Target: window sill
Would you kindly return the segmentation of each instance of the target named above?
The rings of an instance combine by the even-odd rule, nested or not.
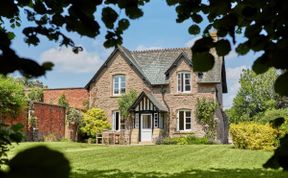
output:
[[[114,95],[110,96],[110,98],[118,98],[123,96],[121,95]]]
[[[189,92],[185,93],[175,93],[174,96],[186,96],[193,95],[192,92],[187,93]]]
[[[175,131],[174,134],[193,134],[195,133],[191,131],[193,130],[184,130],[182,131]]]

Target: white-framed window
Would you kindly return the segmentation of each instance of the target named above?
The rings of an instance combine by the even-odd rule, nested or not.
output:
[[[117,131],[125,129],[125,120],[121,119],[121,116],[119,111],[113,111],[112,116],[112,129],[113,131]]]
[[[120,95],[125,93],[126,91],[126,84],[125,75],[117,75],[113,76],[113,95]]]
[[[179,110],[177,114],[177,130],[180,131],[190,131],[191,129],[191,121],[192,117],[191,114],[191,110]]]
[[[191,90],[191,73],[189,72],[181,72],[177,73],[177,92],[181,92],[185,93],[186,92],[190,92]]]
[[[164,113],[160,113],[159,116],[159,128],[164,129]]]

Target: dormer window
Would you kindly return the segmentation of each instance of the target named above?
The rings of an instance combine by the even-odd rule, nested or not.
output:
[[[179,72],[177,75],[177,92],[181,92],[185,93],[186,91],[186,93],[191,91],[191,73],[189,72]]]
[[[124,94],[126,91],[126,84],[125,75],[117,75],[113,76],[113,95],[115,96]]]

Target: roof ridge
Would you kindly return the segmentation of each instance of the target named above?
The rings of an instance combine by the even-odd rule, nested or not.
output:
[[[158,52],[165,51],[180,50],[186,50],[191,48],[188,47],[180,47],[176,48],[166,48],[152,49],[135,50],[130,50],[131,53],[137,53],[152,52]]]

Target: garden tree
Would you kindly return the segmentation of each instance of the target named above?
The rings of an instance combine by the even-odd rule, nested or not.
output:
[[[20,142],[23,137],[21,130],[23,126],[19,124],[9,127],[4,124],[4,120],[7,119],[11,119],[17,116],[25,106],[26,105],[23,85],[21,84],[11,77],[5,77],[1,75],[0,76],[0,167],[4,164],[8,164],[7,153],[9,150],[9,146],[13,142]]]
[[[135,101],[137,98],[138,94],[136,90],[132,89],[133,90],[130,90],[119,98],[118,101],[119,108],[121,116],[121,119],[123,119],[127,121],[129,127],[128,128],[130,132],[129,142],[131,143],[132,129],[132,122],[133,124],[132,118],[130,114],[129,109]]]
[[[107,122],[107,117],[105,113],[102,109],[96,108],[92,108],[87,111],[88,112],[83,113],[83,115],[80,127],[80,131],[83,133],[87,134],[89,137],[94,138],[95,138],[97,133],[101,133],[106,129],[110,129],[111,127],[108,121]]]
[[[231,50],[230,40],[226,39],[221,39],[217,41],[213,41],[209,33],[210,30],[216,30],[219,37],[231,37],[233,44],[237,45],[236,52],[240,55],[244,55],[251,51],[263,53],[254,63],[252,68],[258,74],[266,72],[271,67],[285,71],[278,78],[275,83],[276,92],[281,94],[288,95],[288,88],[284,86],[288,79],[288,71],[287,73],[288,63],[285,59],[288,53],[287,49],[288,47],[287,32],[288,30],[287,13],[288,2],[280,0],[226,0],[222,1],[212,0],[207,1],[201,0],[165,0],[169,6],[176,6],[177,17],[176,22],[181,23],[190,19],[192,24],[187,31],[194,36],[201,32],[199,25],[207,18],[203,32],[203,37],[195,42],[192,48],[193,53],[193,69],[196,71],[206,71],[212,68],[214,64],[214,57],[209,53],[211,48],[215,48],[218,55],[223,56],[227,55]],[[122,34],[130,25],[130,20],[140,18],[144,13],[140,8],[151,0],[97,0],[93,1],[85,0],[81,1],[69,0],[39,0],[35,1],[29,0],[6,0],[1,3],[0,14],[0,36],[1,40],[0,45],[0,72],[4,74],[10,73],[16,70],[20,71],[24,75],[29,77],[44,75],[47,70],[51,70],[53,64],[48,62],[41,65],[32,60],[18,56],[11,47],[11,42],[15,36],[13,32],[19,28],[24,20],[28,20],[30,22],[22,31],[25,36],[25,43],[36,46],[40,43],[40,36],[46,37],[51,41],[60,42],[60,45],[71,46],[74,52],[77,53],[83,49],[76,46],[72,40],[62,32],[64,28],[69,32],[75,32],[82,36],[94,38],[100,34],[100,27],[99,23],[100,19],[96,19],[96,12],[100,14],[102,23],[103,21],[107,30],[105,38],[104,47],[111,47],[122,43]],[[236,37],[237,33],[246,40],[237,44]],[[20,16],[20,12],[25,12],[26,17]],[[7,30],[9,25],[12,30]],[[120,15],[123,10],[125,13]]]
[[[244,69],[240,77],[240,88],[238,92],[233,100],[233,106],[229,109],[227,113],[229,117],[229,121],[232,123],[239,123],[237,122],[256,120],[259,114],[263,114],[266,110],[278,107],[277,106],[277,101],[279,97],[274,91],[273,84],[278,76],[276,70],[272,69],[263,74],[259,75],[249,69]]]
[[[60,106],[64,106],[62,107],[68,108],[69,106],[68,100],[67,100],[65,95],[63,94],[59,97],[58,101],[58,105]]]
[[[77,125],[76,126],[76,141],[78,137],[78,132],[81,121],[83,116],[81,111],[78,110],[74,108],[70,107],[69,106],[67,113],[66,121],[69,123]]]
[[[24,90],[24,86],[11,77],[5,77],[2,75],[0,75],[0,121],[1,121],[7,117],[16,117],[19,113],[26,105]]]
[[[208,30],[216,30],[219,37],[231,37],[232,41],[236,46],[236,52],[240,55],[246,55],[249,51],[260,52],[262,55],[255,60],[252,68],[258,74],[266,72],[269,68],[273,67],[284,71],[277,79],[275,83],[275,88],[276,92],[282,95],[288,95],[288,87],[284,85],[288,82],[288,62],[285,60],[288,53],[288,24],[287,17],[288,1],[278,0],[205,0],[165,0],[169,6],[176,6],[177,17],[176,22],[181,23],[190,19],[192,24],[187,31],[194,35],[201,33],[200,25],[204,18],[207,18],[203,32],[203,37],[196,41],[192,49],[193,67],[194,71],[207,71],[213,67],[214,63],[214,58],[209,52],[211,48],[215,48],[218,55],[221,56],[227,55],[231,50],[230,40],[222,39],[213,42]],[[30,45],[39,45],[41,35],[52,41],[60,42],[60,45],[71,46],[76,54],[83,49],[76,46],[72,40],[62,32],[64,28],[69,32],[75,32],[82,36],[94,38],[100,33],[100,28],[99,21],[95,17],[98,12],[107,29],[104,45],[106,47],[115,46],[122,43],[122,32],[128,28],[131,20],[143,16],[143,12],[140,8],[150,0],[97,0],[93,1],[85,0],[78,1],[74,0],[5,0],[1,2],[0,13],[0,73],[7,74],[17,70],[27,77],[44,75],[47,70],[51,70],[54,64],[47,62],[40,65],[31,59],[18,56],[15,51],[11,48],[11,41],[15,36],[13,32],[21,25],[22,20],[19,13],[25,11],[26,15],[25,19],[31,23],[22,30],[25,37],[24,42]],[[236,37],[237,34],[243,37],[244,41],[237,44]],[[7,26],[11,26],[12,30],[8,30]],[[125,14],[119,14],[125,10]]]
[[[216,103],[212,100],[207,99],[203,98],[198,98],[197,101],[196,108],[195,112],[197,120],[203,127],[204,128],[205,136],[210,139],[213,140],[215,139],[216,129],[217,123],[214,119],[214,115],[216,110],[218,107],[217,103]]]
[[[41,102],[43,101],[43,94],[44,96],[43,89],[46,88],[48,87],[46,86],[44,86],[43,83],[38,80],[34,80],[24,77],[19,77],[21,78],[17,78],[17,82],[18,81],[24,85],[25,93],[28,101],[32,101]]]

